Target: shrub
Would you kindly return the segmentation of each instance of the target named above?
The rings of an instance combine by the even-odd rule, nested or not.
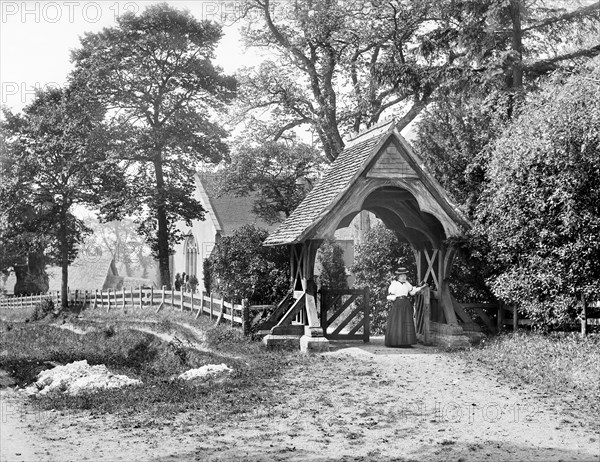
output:
[[[35,321],[43,319],[49,314],[54,312],[54,302],[50,299],[44,299],[35,305],[31,318],[32,321]]]
[[[540,325],[555,326],[574,320],[578,313],[577,300],[582,295],[591,298],[600,288],[600,142],[600,101],[598,97],[600,70],[596,69],[590,72],[565,78],[558,76],[546,84],[545,89],[529,103],[494,145],[488,171],[488,183],[478,210],[476,231],[489,242],[488,260],[495,270],[495,275],[488,280],[495,295],[509,303],[516,304]]]
[[[348,288],[345,265],[343,258],[343,249],[333,240],[326,240],[321,246],[317,255],[317,261],[321,267],[321,272],[318,278],[318,284],[320,287],[335,288]]]
[[[261,244],[267,237],[269,232],[254,225],[245,225],[237,230],[230,236],[223,237],[216,245],[210,258],[212,271],[211,277],[213,288],[226,298],[240,303],[242,299],[248,299],[251,303],[260,304],[278,303],[285,295],[289,288],[289,256],[287,248],[282,246],[272,247],[266,247]]]
[[[407,268],[412,278],[416,277],[416,267],[412,250],[408,244],[400,241],[394,232],[381,225],[377,225],[366,233],[364,242],[356,247],[355,262],[350,271],[356,276],[355,287],[369,287],[371,307],[370,313],[371,329],[373,333],[378,334],[384,332],[389,305],[386,297],[389,286],[394,277],[394,273],[398,268],[403,266]],[[417,283],[413,279],[411,283]]]

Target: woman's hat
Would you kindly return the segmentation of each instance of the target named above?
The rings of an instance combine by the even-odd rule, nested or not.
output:
[[[395,274],[397,275],[406,274],[407,276],[408,272],[407,269],[404,267],[402,267],[397,270],[396,270]]]

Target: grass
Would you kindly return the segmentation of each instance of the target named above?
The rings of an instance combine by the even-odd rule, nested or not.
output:
[[[32,383],[39,372],[49,367],[50,362],[64,364],[85,359],[91,364],[105,364],[111,372],[142,380],[143,385],[124,388],[82,393],[75,396],[52,394],[35,398],[37,407],[41,409],[74,410],[88,410],[95,414],[108,413],[126,417],[128,421],[137,418],[146,425],[149,421],[159,424],[181,412],[189,410],[201,410],[206,419],[230,418],[237,414],[250,414],[255,407],[267,403],[276,404],[280,398],[273,393],[268,383],[280,375],[281,370],[291,361],[303,361],[300,353],[268,352],[262,345],[243,336],[239,330],[224,326],[215,326],[203,315],[196,322],[190,313],[163,312],[155,313],[151,310],[107,313],[100,310],[87,310],[80,314],[58,319],[50,317],[38,322],[0,322],[0,367],[13,375],[21,386]],[[234,371],[223,377],[201,379],[189,382],[176,379],[177,375],[187,370],[205,365],[226,363]],[[175,339],[193,340],[199,344],[198,331],[203,335],[201,341],[207,350],[194,349]],[[155,332],[171,333],[175,341],[167,341],[156,335],[139,331],[139,327],[150,328]],[[56,323],[66,322],[82,330],[88,329],[87,333],[82,334],[59,328]],[[186,327],[182,323],[193,326],[193,332]]]
[[[493,370],[514,384],[529,384],[551,397],[559,398],[565,403],[569,403],[577,407],[582,412],[595,419],[600,415],[600,334],[590,335],[584,338],[575,333],[560,333],[544,334],[532,332],[517,332],[500,335],[482,343],[479,347],[458,353],[471,362]]]

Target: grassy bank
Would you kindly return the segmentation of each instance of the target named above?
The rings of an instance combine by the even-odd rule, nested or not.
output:
[[[567,406],[573,406],[594,420],[600,413],[600,335],[593,335],[583,338],[576,333],[562,334],[558,333],[544,334],[528,332],[518,332],[500,335],[485,342],[479,347],[458,353],[474,364],[482,365],[494,371],[515,385],[524,384],[533,385],[536,389],[550,397],[558,398]]]
[[[113,374],[123,374],[142,381],[143,385],[93,392],[83,392],[73,397],[58,393],[34,398],[39,409],[88,410],[96,414],[111,413],[152,422],[171,418],[178,413],[190,409],[200,410],[207,419],[229,418],[239,413],[250,413],[257,406],[278,401],[268,385],[290,360],[303,361],[302,356],[294,353],[274,353],[266,351],[260,342],[254,342],[243,336],[240,331],[226,326],[216,326],[201,317],[197,322],[188,314],[182,312],[180,321],[175,313],[119,313],[117,317],[92,312],[67,319],[46,319],[41,322],[0,322],[0,368],[6,370],[23,386],[34,382],[38,373],[54,364],[65,364],[85,359],[90,365],[105,364]],[[206,365],[224,363],[234,370],[230,374],[188,382],[176,378],[181,372]],[[192,339],[203,345],[204,349],[188,347]],[[60,327],[64,321],[77,332]],[[171,340],[166,340],[160,333],[169,333]],[[143,330],[153,330],[154,334]]]

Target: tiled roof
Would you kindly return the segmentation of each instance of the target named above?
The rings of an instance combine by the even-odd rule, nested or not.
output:
[[[222,176],[216,173],[199,173],[198,175],[205,191],[216,219],[220,226],[221,235],[229,235],[237,229],[246,224],[254,224],[259,227],[271,231],[277,228],[278,223],[270,225],[253,213],[252,210],[258,194],[251,192],[246,196],[238,197],[230,193],[223,192],[222,187]],[[210,209],[207,214],[210,214]]]
[[[351,185],[354,178],[361,173],[369,158],[376,153],[381,145],[391,134],[394,128],[394,122],[392,119],[361,134],[356,138],[348,142],[344,150],[333,163],[330,169],[323,178],[309,193],[287,220],[281,224],[277,230],[269,235],[264,244],[269,245],[280,245],[298,242],[302,235],[310,226],[327,213],[337,197],[345,191]]]
[[[108,287],[109,276],[118,276],[114,264],[112,255],[107,251],[99,255],[91,255],[84,252],[78,254],[77,258],[69,265],[68,286],[70,290],[99,290]],[[52,266],[46,269],[49,279],[49,291],[56,291],[61,289],[62,275],[60,267]]]

